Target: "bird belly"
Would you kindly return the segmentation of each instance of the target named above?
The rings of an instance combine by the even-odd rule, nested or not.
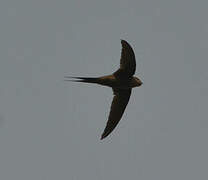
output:
[[[99,79],[98,84],[114,88],[123,89],[129,89],[140,86],[142,84],[140,80],[138,78],[134,77],[128,80],[124,80],[118,79],[113,75],[108,75],[110,76],[104,76],[97,79]]]
[[[121,89],[130,89],[136,87],[138,87],[142,85],[142,82],[137,78],[133,77],[131,80],[127,81],[116,81],[115,83],[115,87]]]

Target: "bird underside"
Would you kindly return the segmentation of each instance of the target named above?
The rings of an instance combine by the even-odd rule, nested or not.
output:
[[[114,75],[107,75],[109,76],[104,76],[96,78],[90,77],[75,77],[65,76],[65,81],[81,82],[86,83],[93,83],[101,85],[106,86],[117,89],[125,90],[132,89],[132,88],[140,86],[143,83],[136,77],[134,77],[127,79],[124,80],[116,78]]]

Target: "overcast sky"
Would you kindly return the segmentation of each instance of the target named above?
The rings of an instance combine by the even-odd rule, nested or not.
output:
[[[0,169],[0,179],[5,180],[107,180],[125,180],[130,179],[153,180],[206,180],[208,176],[208,79],[208,1],[178,0],[105,0],[101,1],[95,0],[2,0],[0,4]],[[120,39],[125,39],[131,44],[135,52],[137,63],[136,76],[140,77],[144,84],[140,87],[133,90],[131,98],[121,121],[113,133],[103,141],[99,141],[107,120],[113,95],[111,89],[94,85],[71,83],[63,81],[65,75],[90,77],[106,75],[116,71],[119,66],[121,48]]]

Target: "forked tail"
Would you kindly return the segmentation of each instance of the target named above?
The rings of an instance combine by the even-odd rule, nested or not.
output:
[[[65,76],[64,79],[65,77],[64,81],[80,82],[89,83],[98,83],[98,78],[86,77],[77,77]]]

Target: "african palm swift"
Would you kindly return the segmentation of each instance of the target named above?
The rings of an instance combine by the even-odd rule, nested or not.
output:
[[[89,77],[73,77],[65,76],[67,82],[68,81],[80,82],[89,83],[94,83],[105,86],[111,87],[113,91],[114,96],[113,99],[111,106],[110,112],[106,126],[103,133],[101,137],[101,140],[108,136],[114,129],[120,120],[124,112],[129,100],[131,93],[132,88],[141,86],[142,84],[141,80],[138,78],[133,76],[135,73],[136,68],[136,64],[135,55],[132,48],[125,40],[121,40],[122,48],[120,62],[120,68],[115,72],[111,75],[93,78]],[[67,78],[75,78],[73,79],[69,79]]]

